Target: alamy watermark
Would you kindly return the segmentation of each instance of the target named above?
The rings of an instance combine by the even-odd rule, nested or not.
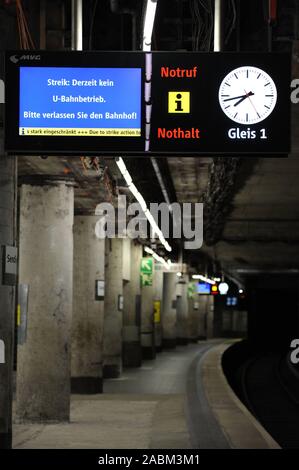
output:
[[[290,345],[292,351],[290,355],[290,359],[291,363],[295,365],[299,363],[299,339],[293,339]]]
[[[201,248],[203,241],[203,203],[173,203],[169,205],[166,203],[150,203],[148,209],[142,208],[138,202],[128,204],[126,196],[118,196],[116,207],[112,204],[108,202],[103,202],[97,205],[95,215],[99,217],[95,227],[95,234],[99,239],[121,237],[134,239],[138,238],[151,239],[157,238],[158,232],[162,234],[165,239],[170,238],[183,239],[185,249],[197,249]]]
[[[298,104],[299,102],[299,78],[294,78],[291,83],[291,87],[293,90],[291,93],[290,98],[292,103],[294,104]]]

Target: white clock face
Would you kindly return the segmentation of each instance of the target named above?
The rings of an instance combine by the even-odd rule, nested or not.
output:
[[[224,113],[232,120],[238,123],[248,125],[255,124],[264,120],[270,115],[275,107],[277,100],[277,91],[275,83],[269,75],[261,69],[251,66],[243,66],[231,71],[223,80],[219,89],[219,103]]]

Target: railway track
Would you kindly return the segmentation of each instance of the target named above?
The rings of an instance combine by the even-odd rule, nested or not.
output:
[[[241,398],[244,403],[251,412],[279,444],[282,448],[289,449],[299,448],[299,374],[292,370],[285,357],[273,353],[253,357],[245,362],[238,371],[238,387]]]

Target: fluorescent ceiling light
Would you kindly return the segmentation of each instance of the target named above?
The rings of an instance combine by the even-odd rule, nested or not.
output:
[[[154,23],[156,11],[157,4],[157,0],[147,0],[146,10],[145,15],[143,30],[143,50],[146,51],[150,51],[151,49],[151,42]]]
[[[229,289],[229,285],[225,282],[221,282],[218,287],[219,291],[221,295],[226,295]]]
[[[151,81],[152,73],[152,54],[147,54],[145,55],[146,65],[145,69],[146,77],[146,81]]]
[[[196,280],[200,280],[202,281],[210,284],[213,285],[216,283],[214,280],[210,279],[207,277],[203,275],[197,274],[196,275],[192,275],[192,279]]]
[[[171,252],[172,248],[166,240],[162,232],[158,226],[154,218],[148,209],[146,202],[141,194],[136,187],[132,181],[131,175],[130,175],[122,158],[116,158],[116,163],[119,169],[127,184],[129,189],[133,195],[140,205],[147,219],[151,226],[153,233],[157,235],[160,241],[167,251]]]
[[[127,171],[127,169],[125,164],[122,158],[120,157],[116,159],[116,162],[119,169],[123,176]]]
[[[150,102],[151,98],[151,82],[146,82],[145,85],[145,102],[148,103]]]
[[[140,205],[143,211],[146,211],[147,207],[146,203],[143,197],[134,184],[133,183],[128,186],[131,192]]]
[[[172,251],[172,249],[168,242],[167,242],[164,238],[165,242],[164,246],[167,251],[170,252]]]
[[[149,140],[150,136],[150,123],[146,123],[145,126],[145,132],[146,130],[145,135],[147,140]]]
[[[146,123],[150,123],[152,110],[152,105],[146,105]]]
[[[153,251],[151,248],[146,246],[145,248],[144,246],[144,251],[153,256],[154,259],[162,264],[169,270],[170,268],[170,266],[168,262],[162,257]]]
[[[132,179],[129,173],[127,172],[129,171],[126,171],[122,174],[128,186],[130,186],[132,183]]]

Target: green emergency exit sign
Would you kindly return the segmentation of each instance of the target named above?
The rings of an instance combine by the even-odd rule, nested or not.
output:
[[[153,282],[153,258],[149,257],[145,257],[141,259],[140,274],[141,287],[142,286],[152,286]]]

